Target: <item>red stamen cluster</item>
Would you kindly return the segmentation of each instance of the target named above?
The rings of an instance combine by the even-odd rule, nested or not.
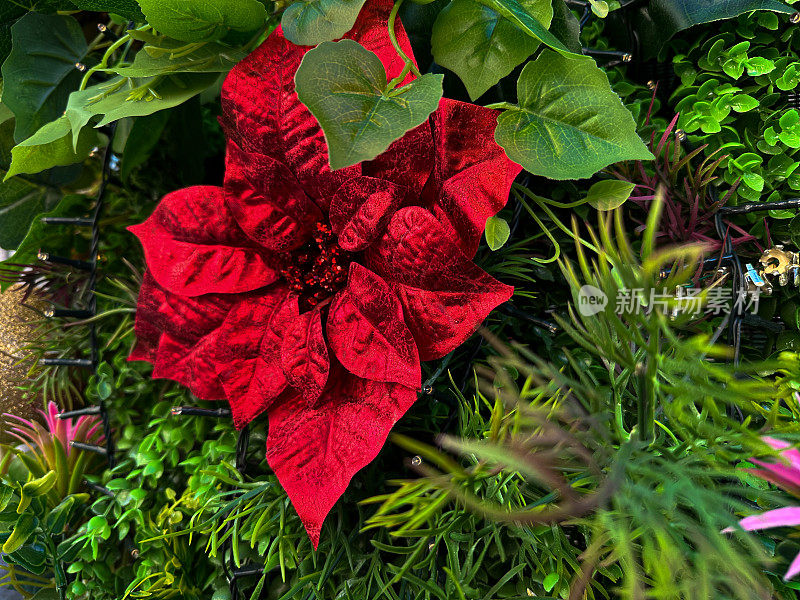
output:
[[[313,240],[289,255],[286,265],[280,273],[288,283],[290,290],[298,294],[301,301],[310,307],[316,306],[331,296],[344,286],[347,280],[348,267],[351,261],[350,254],[340,247],[337,240],[338,236],[333,233],[330,225],[323,223],[317,223],[313,236]]]

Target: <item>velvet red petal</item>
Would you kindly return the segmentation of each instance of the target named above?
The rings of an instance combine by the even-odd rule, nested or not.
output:
[[[355,40],[368,50],[376,54],[385,68],[389,80],[398,76],[405,66],[405,62],[397,53],[388,34],[387,22],[394,4],[393,0],[368,0],[364,5],[352,30],[343,37]],[[409,39],[401,22],[398,18],[395,22],[396,39],[403,52],[416,64],[412,48]],[[411,80],[412,76],[410,76],[402,82],[405,83]]]
[[[313,310],[300,315],[289,323],[284,333],[284,337],[281,349],[281,361],[283,370],[290,385],[301,393],[310,406],[314,406],[322,393],[327,381],[330,367],[330,362],[326,343],[324,338],[320,310]]]
[[[228,137],[244,150],[267,155],[285,164],[308,194],[323,207],[335,190],[349,177],[361,173],[358,165],[336,172],[330,171],[325,140],[319,124],[305,107],[300,103],[294,90],[294,74],[308,48],[297,46],[286,40],[279,28],[269,36],[266,41],[231,70],[222,87],[222,123]]]
[[[227,202],[240,227],[249,237],[271,250],[281,252],[292,250],[302,246],[308,239],[313,227],[322,217],[321,212],[304,191],[287,167],[282,163],[267,155],[241,150],[232,140],[228,143],[224,189]]]
[[[329,511],[344,492],[354,474],[372,461],[381,449],[391,428],[413,404],[417,396],[415,391],[402,385],[364,380],[345,373],[339,367],[316,407],[310,408],[305,400],[298,396],[274,407],[269,413],[269,430],[267,442],[267,459],[298,513],[315,548],[319,542],[321,526]]]
[[[136,361],[147,361],[154,364],[156,360],[159,341],[164,328],[163,316],[158,310],[166,299],[166,292],[157,284],[149,271],[145,271],[139,293],[136,313],[135,328],[136,342],[127,360]]]
[[[189,388],[198,398],[206,400],[218,400],[226,397],[216,373],[218,354],[217,333],[227,315],[241,298],[235,296],[210,294],[196,297],[181,296],[164,291],[165,300],[159,306],[160,322],[163,326],[157,349],[152,377],[171,379]]]
[[[347,251],[354,252],[363,250],[382,234],[391,217],[397,209],[405,204],[410,189],[385,180],[362,176],[349,180],[338,189],[332,200],[330,210],[330,220],[334,233],[338,234],[339,245]]]
[[[294,76],[303,56],[310,48],[295,45],[285,39],[279,27],[263,44],[232,69],[222,88],[222,122],[228,135],[244,150],[268,155],[285,164],[294,175],[308,195],[317,201],[318,205],[325,211],[333,194],[343,182],[361,172],[359,164],[334,172],[330,171],[325,140],[320,125],[296,96]],[[405,65],[392,47],[386,25],[393,3],[389,0],[370,0],[363,8],[352,30],[347,35],[378,55],[391,78],[399,74]],[[399,21],[396,28],[397,40],[406,53],[412,57],[411,45]]]
[[[458,235],[459,246],[468,257],[473,257],[481,240],[487,218],[497,213],[507,202],[511,186],[521,167],[508,159],[503,149],[494,140],[498,112],[480,106],[443,98],[437,110],[431,117],[435,149],[435,163],[434,176],[431,181],[434,189],[425,191],[436,195],[431,205],[432,210],[443,223],[450,226]]]
[[[229,313],[218,333],[218,359],[216,371],[223,386],[231,408],[235,426],[241,428],[271,406],[286,388],[288,383],[281,365],[281,346],[284,334],[290,324],[298,315],[297,297],[288,294],[285,288],[277,287],[268,293],[243,300]]]
[[[387,150],[371,161],[362,164],[363,175],[387,180],[410,189],[413,196],[420,197],[423,190],[433,170],[434,164],[434,147],[430,119],[408,132],[402,137],[391,144]]]
[[[357,263],[351,263],[347,287],[335,296],[329,310],[327,325],[329,344],[339,361],[348,371],[361,378],[378,381],[399,383],[415,389],[420,386],[421,375],[419,355],[411,333],[403,320],[403,310],[398,299],[386,282],[377,275]]]
[[[366,264],[384,278],[400,300],[403,307],[405,322],[413,335],[422,360],[432,360],[447,354],[465,341],[496,306],[508,300],[513,292],[513,288],[497,281],[474,264],[460,250],[452,232],[444,227],[431,213],[420,207],[406,207],[396,213],[383,237],[370,248]]]
[[[269,253],[252,243],[238,226],[225,201],[222,188],[209,186],[196,186],[173,192],[164,197],[151,216],[144,223],[128,227],[140,240],[143,246],[147,265],[155,280],[164,288],[172,293],[187,296],[197,296],[210,293],[237,293],[250,291],[274,282],[278,276],[271,263],[274,259]]]

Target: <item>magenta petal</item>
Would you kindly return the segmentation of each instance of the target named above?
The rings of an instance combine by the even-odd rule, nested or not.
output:
[[[753,531],[777,527],[790,526],[796,526],[800,525],[800,507],[786,507],[772,510],[759,515],[750,516],[740,520],[739,526],[747,531]],[[726,531],[730,531],[729,527]]]
[[[756,459],[750,459],[751,462],[775,474],[781,480],[796,488],[800,488],[800,470],[778,463],[769,463]]]
[[[785,575],[784,576],[784,580],[788,580],[800,573],[800,553],[794,559],[790,565]]]
[[[785,457],[794,468],[800,470],[800,450],[791,447],[790,443],[771,437],[765,436],[761,439],[775,450],[790,449],[781,452],[781,456]]]

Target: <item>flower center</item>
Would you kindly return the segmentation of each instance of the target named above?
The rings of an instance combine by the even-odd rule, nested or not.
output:
[[[338,241],[329,224],[317,223],[312,239],[300,248],[289,254],[281,273],[291,290],[300,296],[301,307],[313,308],[330,297],[343,287],[347,280],[347,274],[352,255],[339,246]]]

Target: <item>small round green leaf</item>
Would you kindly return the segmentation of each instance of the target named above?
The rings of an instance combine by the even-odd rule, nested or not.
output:
[[[590,0],[591,4],[591,9],[594,14],[600,18],[604,18],[608,16],[609,11],[609,7],[608,3],[603,0]]]
[[[759,106],[758,100],[747,94],[737,94],[730,100],[730,105],[733,110],[740,113],[747,112],[756,108]]]
[[[550,572],[544,579],[542,584],[546,592],[550,592],[559,580],[559,575],[555,572]]]
[[[615,180],[604,180],[596,183],[591,186],[585,199],[594,209],[604,211],[613,210],[622,205],[630,196],[636,184],[623,181]]]
[[[492,216],[486,220],[485,235],[487,243],[492,251],[500,249],[507,241],[510,235],[510,228],[508,224],[502,217]]]

